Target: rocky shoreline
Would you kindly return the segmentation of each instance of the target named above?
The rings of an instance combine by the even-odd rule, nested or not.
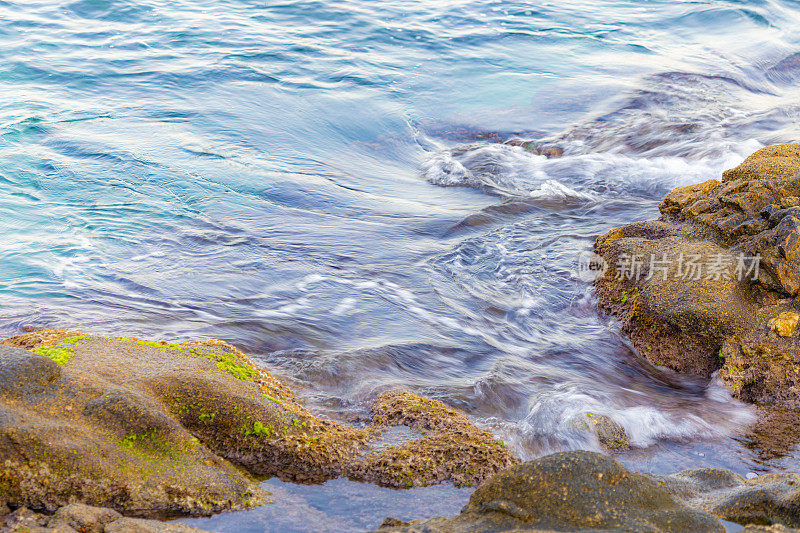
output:
[[[555,530],[724,531],[724,520],[747,526],[746,531],[787,531],[800,525],[800,474],[771,474],[749,480],[722,469],[694,469],[667,476],[630,472],[609,457],[591,452],[564,452],[521,464],[502,442],[444,403],[401,390],[384,393],[373,402],[369,424],[353,425],[319,418],[307,410],[288,386],[265,371],[234,346],[219,340],[179,343],[90,335],[75,331],[43,330],[0,340],[0,527],[4,531],[188,532],[201,530],[165,519],[247,509],[271,501],[257,481],[271,476],[294,483],[319,483],[339,476],[398,489],[450,482],[457,486],[479,486],[460,516],[404,522],[389,517],[378,531],[550,531]],[[595,282],[600,310],[619,319],[638,352],[656,366],[708,378],[719,376],[736,398],[759,406],[762,418],[750,437],[764,453],[783,453],[800,440],[796,422],[800,403],[800,236],[800,144],[765,147],[719,179],[676,189],[663,200],[659,220],[631,223],[597,238],[595,250],[607,267]],[[622,451],[630,445],[624,430],[607,417],[588,414],[574,424],[595,434],[608,451]]]
[[[372,405],[372,422],[362,428],[317,418],[306,410],[286,385],[252,363],[241,351],[219,340],[178,344],[88,335],[72,331],[46,330],[5,339],[0,346],[0,496],[9,508],[56,513],[74,503],[103,507],[128,516],[153,519],[182,515],[198,516],[253,507],[269,500],[256,483],[257,478],[275,476],[284,481],[315,484],[338,476],[400,489],[449,481],[457,486],[473,486],[517,462],[503,443],[473,425],[466,416],[440,402],[400,390],[382,395]],[[384,439],[390,427],[406,427],[405,438]]]
[[[378,531],[395,532],[445,531],[463,533],[485,531],[608,531],[721,532],[725,530],[721,520],[747,525],[752,524],[746,531],[800,531],[782,526],[800,526],[800,496],[796,488],[800,478],[799,474],[777,474],[746,480],[728,470],[708,468],[687,470],[667,476],[630,472],[609,457],[591,452],[578,451],[558,453],[515,466],[489,479],[476,490],[460,515],[454,518],[436,518],[405,523],[389,518]],[[768,529],[759,526],[778,524]]]
[[[611,231],[597,239],[595,249],[608,269],[595,283],[601,310],[619,319],[637,351],[655,365],[707,378],[717,374],[737,399],[760,406],[762,419],[752,436],[766,454],[781,454],[798,441],[787,437],[795,425],[800,407],[800,346],[797,332],[800,304],[800,144],[784,144],[760,149],[736,168],[724,172],[720,180],[712,179],[703,183],[674,189],[660,204],[661,217],[655,221],[636,222]]]

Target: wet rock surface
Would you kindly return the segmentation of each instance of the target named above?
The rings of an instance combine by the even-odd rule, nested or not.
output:
[[[350,473],[351,478],[397,487],[433,484],[448,480],[458,486],[471,486],[479,484],[490,475],[499,472],[512,465],[515,461],[502,442],[497,442],[491,433],[476,428],[465,415],[439,401],[421,397],[409,392],[401,391],[380,395],[373,405],[373,428],[385,428],[402,425],[422,433],[420,437],[386,449],[373,451],[363,457]]]
[[[411,532],[544,531],[630,531],[721,532],[725,530],[720,519],[751,527],[748,531],[789,531],[800,524],[797,484],[800,479],[797,474],[775,474],[747,480],[730,471],[719,469],[694,469],[667,476],[635,473],[627,470],[610,458],[593,452],[578,451],[559,453],[515,466],[489,479],[477,489],[460,515],[454,518],[435,518],[405,523],[389,517],[377,531]]]
[[[73,528],[84,519],[70,504],[81,503],[108,508],[106,517],[115,518],[115,531],[146,531],[146,522],[121,521],[115,513],[146,518],[183,514],[202,515],[254,506],[266,500],[251,476],[275,476],[285,481],[315,483],[342,476],[400,488],[450,481],[458,485],[474,485],[515,462],[508,450],[489,433],[474,427],[466,416],[439,402],[405,392],[385,394],[374,404],[375,423],[360,428],[315,417],[304,408],[289,388],[260,368],[236,348],[219,340],[178,344],[96,336],[56,330],[32,333],[7,339],[0,349],[0,373],[5,377],[0,392],[0,486],[10,507],[55,512],[54,525]],[[404,424],[420,430],[413,440],[376,448],[373,443],[390,427]]]
[[[793,409],[800,409],[800,348],[797,329],[800,314],[800,144],[784,144],[760,149],[736,168],[724,172],[721,179],[674,189],[661,203],[659,220],[629,224],[597,238],[595,249],[609,267],[595,283],[601,310],[619,318],[637,350],[652,363],[679,371],[708,377],[717,370],[736,398],[761,405]]]
[[[575,418],[570,424],[575,428],[592,432],[596,437],[601,446],[609,452],[621,452],[630,448],[630,440],[623,426],[606,415],[601,415],[593,413],[585,413],[583,416]]]
[[[48,515],[35,512],[25,507],[20,508],[4,517],[1,522],[0,531],[12,533],[201,533],[205,531],[185,524],[143,519],[127,518],[110,509],[79,504],[71,504],[61,508],[53,515]]]

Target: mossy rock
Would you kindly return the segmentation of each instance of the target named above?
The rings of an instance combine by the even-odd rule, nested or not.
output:
[[[515,461],[511,455],[491,434],[474,427],[466,416],[438,402],[407,393],[398,393],[408,403],[427,406],[440,417],[438,426],[420,438],[386,447],[373,446],[389,425],[400,425],[420,416],[416,409],[389,420],[381,417],[388,395],[376,402],[376,422],[365,429],[317,418],[301,405],[289,388],[253,363],[244,353],[222,341],[172,343],[85,335],[71,331],[47,330],[6,339],[0,349],[0,484],[10,505],[50,510],[75,502],[107,507],[135,516],[161,516],[174,513],[203,514],[250,507],[266,500],[251,476],[275,476],[285,481],[315,483],[342,476],[399,488],[449,481],[465,485],[476,484]]]
[[[789,450],[783,424],[774,424],[776,410],[794,409],[800,414],[800,334],[797,327],[800,314],[800,143],[770,146],[757,151],[736,168],[724,172],[721,180],[711,179],[699,184],[676,188],[660,203],[661,217],[656,221],[635,222],[610,231],[596,240],[595,251],[606,260],[609,269],[595,282],[601,311],[619,318],[626,333],[639,353],[655,365],[708,378],[717,372],[735,398],[760,405],[761,417],[754,440],[774,452],[780,447]],[[623,266],[637,256],[643,259],[639,276],[632,276]],[[700,266],[700,276],[688,275],[686,259]],[[670,264],[666,269],[656,268],[665,257]]]
[[[631,472],[609,457],[592,452],[573,451],[554,454],[512,467],[488,479],[472,495],[466,507],[454,518],[434,518],[409,522],[388,518],[377,531],[385,533],[392,532],[445,531],[453,533],[469,533],[487,531],[576,531],[709,532],[721,533],[725,530],[720,519],[744,525],[781,524],[792,527],[800,526],[800,508],[797,488],[800,476],[796,473],[763,475],[748,481],[730,470],[710,468],[692,469],[669,475],[659,475]]]

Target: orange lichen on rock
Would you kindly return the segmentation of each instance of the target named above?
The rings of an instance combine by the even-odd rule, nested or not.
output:
[[[771,319],[768,324],[768,327],[778,335],[782,337],[789,337],[793,335],[796,329],[798,322],[800,319],[800,314],[794,311],[786,311]]]

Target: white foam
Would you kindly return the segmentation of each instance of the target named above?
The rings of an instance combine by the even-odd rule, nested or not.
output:
[[[595,201],[599,198],[596,194],[581,192],[577,191],[558,182],[553,180],[547,180],[536,189],[529,193],[534,200],[549,201],[566,202],[585,201]]]
[[[531,435],[544,434],[550,435],[569,448],[603,450],[595,435],[584,430],[575,422],[587,414],[607,416],[625,429],[632,446],[642,448],[652,446],[660,440],[687,441],[702,439],[714,439],[735,434],[747,425],[755,421],[753,410],[732,399],[721,384],[713,382],[696,411],[690,407],[680,408],[674,405],[667,407],[661,406],[651,398],[643,397],[640,404],[631,404],[631,399],[614,398],[614,401],[591,394],[589,386],[583,390],[574,385],[559,388],[533,404],[529,414],[520,424],[520,431]],[[629,405],[615,405],[615,401],[625,402]]]
[[[632,192],[661,194],[666,190],[719,177],[724,170],[737,166],[743,159],[762,146],[757,140],[750,140],[740,143],[729,143],[707,156],[694,158],[665,156],[647,157],[613,152],[579,153],[579,149],[567,150],[567,155],[551,159],[531,153],[518,146],[493,144],[439,151],[431,155],[422,165],[422,173],[425,179],[434,185],[470,187],[494,193],[531,196],[536,199],[566,201],[594,201],[605,197],[623,195]]]

